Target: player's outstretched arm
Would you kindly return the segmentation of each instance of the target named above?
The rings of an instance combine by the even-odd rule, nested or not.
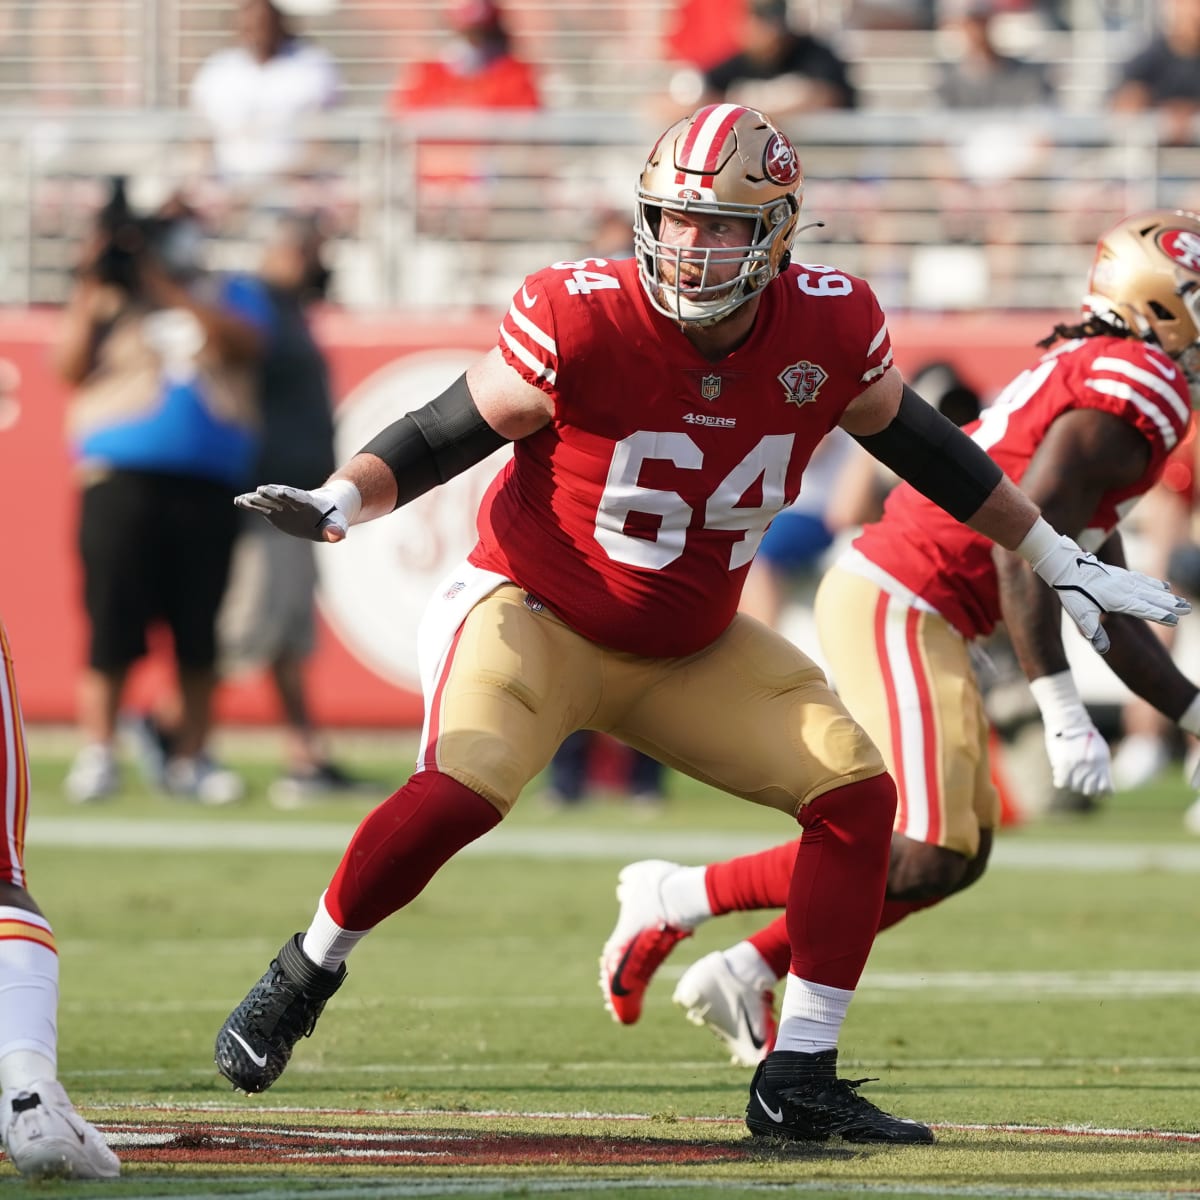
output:
[[[381,517],[480,462],[507,441],[527,436],[549,422],[552,404],[546,394],[528,384],[493,350],[433,401],[387,426],[321,487],[310,491],[269,483],[236,498],[238,506],[261,513],[284,533],[319,541],[338,542],[345,538],[350,525]]]
[[[1057,531],[1042,517],[1039,509],[970,438],[903,384],[894,368],[858,396],[846,409],[841,423],[868,451],[948,513],[1028,561],[1035,573],[1055,590],[1063,607],[1100,654],[1108,649],[1109,641],[1099,619],[1106,612],[1119,612],[1169,625],[1177,624],[1179,616],[1191,609],[1187,601],[1171,593],[1165,582],[1103,564]]]

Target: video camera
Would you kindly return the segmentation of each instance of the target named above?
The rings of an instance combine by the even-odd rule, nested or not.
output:
[[[103,244],[92,265],[92,273],[101,281],[135,296],[141,289],[141,268],[151,258],[173,278],[183,281],[195,275],[199,268],[198,253],[199,231],[192,216],[142,216],[133,211],[128,199],[126,177],[116,176],[111,179],[109,197],[97,215],[97,228],[103,239]]]

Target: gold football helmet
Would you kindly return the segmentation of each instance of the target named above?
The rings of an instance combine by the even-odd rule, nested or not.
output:
[[[1182,210],[1153,210],[1126,217],[1099,238],[1082,310],[1125,328],[1143,340],[1155,342],[1170,356],[1180,360],[1190,379],[1200,362],[1197,343],[1200,338],[1200,215]]]
[[[634,221],[635,248],[641,280],[654,308],[677,321],[708,325],[722,319],[765,288],[788,263],[791,244],[796,232],[803,184],[801,165],[791,143],[763,113],[742,106],[722,103],[703,107],[667,130],[651,150],[639,180]],[[746,245],[687,250],[658,240],[663,209],[750,219],[754,224]],[[712,267],[737,263],[740,269],[734,282],[713,280]],[[680,264],[686,260],[691,280],[684,295]]]

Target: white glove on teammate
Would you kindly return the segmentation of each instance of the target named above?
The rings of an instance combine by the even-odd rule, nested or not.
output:
[[[1178,720],[1177,724],[1181,729],[1195,737],[1200,738],[1200,693],[1198,693],[1189,706]],[[1189,754],[1186,760],[1191,762],[1191,768],[1189,784],[1193,791],[1200,792],[1200,754]],[[1200,810],[1198,810],[1197,816],[1200,817]],[[1200,827],[1195,831],[1200,832]]]
[[[1099,622],[1103,613],[1123,613],[1170,626],[1177,625],[1179,616],[1190,611],[1190,603],[1170,591],[1167,583],[1133,571],[1102,563],[1071,539],[1058,533],[1040,517],[1015,551],[1029,562],[1036,573],[1055,590],[1064,608],[1096,650],[1103,655],[1109,648],[1111,641]]]
[[[339,535],[332,540],[341,541],[346,535],[349,527],[361,509],[361,496],[356,487],[347,480],[333,480],[311,491],[278,484],[261,485],[253,492],[239,495],[234,499],[237,506],[262,514],[277,528],[290,535],[317,541],[326,541],[325,530],[333,530]]]
[[[1032,680],[1030,687],[1043,718],[1046,749],[1051,766],[1054,785],[1088,797],[1113,792],[1109,746],[1091,720],[1077,692],[1070,671]]]

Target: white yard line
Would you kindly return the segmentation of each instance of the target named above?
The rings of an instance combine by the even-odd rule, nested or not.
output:
[[[29,820],[29,845],[97,849],[214,850],[226,854],[240,852],[326,852],[343,850],[355,826],[343,823],[164,820],[117,817],[49,817],[34,815]],[[537,830],[499,827],[461,852],[475,856],[549,858],[561,860],[629,860],[662,857],[676,861],[701,863],[753,852],[779,843],[780,837],[729,832],[647,831],[608,833],[595,831]],[[995,846],[991,861],[992,869],[1053,869],[1077,872],[1135,872],[1200,873],[1200,845],[1001,840]]]

